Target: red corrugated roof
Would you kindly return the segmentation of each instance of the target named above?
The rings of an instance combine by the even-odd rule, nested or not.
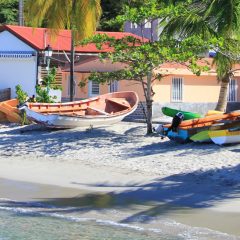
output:
[[[44,50],[47,45],[50,44],[54,51],[63,51],[69,52],[71,48],[71,30],[60,30],[55,38],[51,38],[51,31],[45,28],[36,28],[19,26],[11,25],[4,25],[0,27],[0,31],[6,30],[10,32],[19,38],[24,41],[35,49],[40,50]],[[94,44],[89,44],[85,46],[77,46],[75,49],[76,52],[87,52],[92,53],[107,52],[112,50],[107,47],[101,50],[97,49]],[[140,37],[134,34],[125,32],[95,32],[101,34],[105,33],[110,37],[115,37],[116,39],[120,39],[127,36],[132,36],[141,39]],[[147,39],[144,40],[148,41]]]

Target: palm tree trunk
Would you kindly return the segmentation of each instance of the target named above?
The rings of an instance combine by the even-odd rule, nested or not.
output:
[[[225,112],[226,110],[227,105],[228,89],[230,78],[229,73],[221,82],[221,86],[220,90],[219,97],[216,108],[215,109],[215,110],[220,111],[221,111]]]
[[[72,5],[71,22],[71,49],[70,66],[70,101],[73,101],[74,99],[74,67],[74,44],[75,40],[74,31],[74,24],[75,10],[76,0],[72,0]]]
[[[73,101],[74,99],[74,30],[71,30],[71,49],[70,64],[70,101]]]
[[[18,14],[19,18],[19,26],[23,26],[24,24],[23,10],[24,4],[24,0],[19,0],[19,9],[17,10],[19,10]]]

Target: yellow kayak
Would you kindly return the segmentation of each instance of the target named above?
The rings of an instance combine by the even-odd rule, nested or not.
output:
[[[209,116],[217,114],[222,114],[225,112],[213,110],[209,110],[205,115],[205,116]]]

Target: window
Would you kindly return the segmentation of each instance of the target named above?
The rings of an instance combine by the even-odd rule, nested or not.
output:
[[[132,23],[131,21],[130,26],[130,28],[138,28],[138,27],[137,23]]]
[[[237,81],[234,79],[230,79],[229,85],[228,88],[228,102],[236,102],[237,100]]]
[[[73,96],[77,95],[76,94],[76,79],[75,81],[76,77],[77,76],[74,76],[73,87]],[[70,76],[68,76],[68,96],[70,96]]]
[[[144,27],[147,28],[151,28],[151,21],[146,19],[144,21]]]
[[[173,79],[172,77],[172,82],[171,97],[171,101],[176,102],[181,102],[183,99],[183,80],[182,78],[174,77]]]
[[[89,86],[89,90],[88,92],[89,96],[92,96],[99,95],[100,91],[99,83],[93,81],[89,81],[88,88]]]
[[[118,81],[114,80],[115,81],[111,81],[109,85],[109,92],[117,92],[118,90]]]

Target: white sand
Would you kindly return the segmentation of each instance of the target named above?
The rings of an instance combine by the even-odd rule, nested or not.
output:
[[[177,144],[166,139],[162,140],[158,135],[146,136],[146,128],[144,124],[123,122],[104,129],[94,129],[90,131],[78,129],[51,131],[34,126],[21,127],[14,125],[0,125],[0,178],[36,183],[47,184],[99,192],[109,192],[119,198],[139,202],[144,205],[163,202],[177,206],[199,210],[208,209],[221,215],[234,213],[240,225],[240,145],[234,145],[223,147],[212,144]],[[191,219],[183,219],[181,214],[180,218],[184,223],[191,224]],[[203,219],[202,226],[206,226]],[[240,232],[237,228],[235,232]]]

